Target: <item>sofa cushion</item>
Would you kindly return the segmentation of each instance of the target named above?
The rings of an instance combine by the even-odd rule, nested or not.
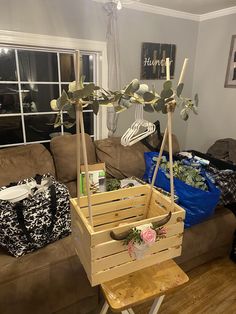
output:
[[[103,140],[99,140],[94,142],[96,149],[96,154],[99,162],[105,162],[107,174],[112,177],[119,179],[132,176],[141,177],[143,176],[145,170],[144,153],[146,151],[150,151],[140,142],[136,143],[130,147],[129,146],[125,147],[120,144],[120,138],[114,138],[116,137]]]
[[[15,258],[6,254],[4,250],[0,250],[0,313],[20,313],[24,314],[33,313],[37,313],[52,314],[64,308],[87,298],[92,298],[93,302],[96,301],[97,289],[91,287],[84,270],[75,252],[71,235],[61,240],[55,242],[43,248],[19,258]]]
[[[60,182],[66,183],[77,179],[77,174],[76,151],[76,135],[64,135],[55,137],[51,140],[50,147],[54,160],[56,170],[57,178]],[[86,146],[88,159],[88,163],[91,164],[96,163],[96,158],[94,145],[91,138],[88,134],[85,134]],[[83,157],[82,144],[80,148],[80,153],[81,159],[80,163],[83,164]]]
[[[44,146],[40,144],[31,144],[33,145],[17,146],[19,147],[8,148],[0,150],[0,186],[6,185],[12,182],[16,182],[29,177],[33,177],[37,174],[52,173],[50,174],[55,175],[55,170],[52,157],[48,150]]]

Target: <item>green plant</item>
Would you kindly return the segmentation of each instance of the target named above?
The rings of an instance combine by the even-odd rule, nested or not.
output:
[[[200,170],[191,166],[185,165],[182,164],[181,161],[175,161],[173,164],[173,173],[174,177],[179,179],[183,181],[187,184],[194,187],[204,190],[208,190],[207,183],[206,185],[205,178],[200,174]],[[169,178],[170,176],[170,165],[165,156],[163,156],[161,162],[160,166],[165,172],[167,177]],[[155,158],[154,156],[154,160],[157,160],[156,156]]]

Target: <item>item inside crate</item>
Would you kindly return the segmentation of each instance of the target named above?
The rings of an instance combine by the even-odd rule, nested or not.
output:
[[[88,165],[89,174],[90,188],[92,194],[106,191],[106,183],[105,174],[106,176],[105,167],[105,163],[95,163],[97,164],[92,164]],[[80,191],[81,195],[87,195],[86,182],[85,170],[85,166],[81,164],[80,183]]]

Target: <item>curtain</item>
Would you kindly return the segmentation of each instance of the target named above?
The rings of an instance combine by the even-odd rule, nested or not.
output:
[[[118,30],[117,15],[117,5],[113,2],[109,2],[104,5],[104,8],[108,16],[107,32],[106,36],[107,40],[107,45],[108,67],[108,88],[111,90],[120,90],[120,63],[119,40]],[[112,137],[116,131],[117,125],[118,116],[113,107],[109,107],[107,110],[107,127],[109,131],[108,137]]]

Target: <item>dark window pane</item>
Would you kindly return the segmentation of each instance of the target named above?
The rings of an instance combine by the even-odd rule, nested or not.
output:
[[[21,81],[29,81],[33,82],[37,81],[54,82],[58,82],[58,76],[57,53],[48,52],[30,51],[25,51],[21,50],[23,51],[18,51],[19,62],[20,76]]]
[[[90,135],[94,135],[94,117],[93,112],[84,112],[83,115],[84,119],[85,133],[89,134]],[[64,131],[73,134],[77,133],[76,132],[76,125],[72,126],[74,127],[68,128],[64,127]],[[68,122],[72,123],[76,120],[70,118],[67,113],[63,115],[64,122]]]
[[[50,134],[56,132],[61,132],[61,127],[55,128],[54,128],[53,124],[55,120],[56,116],[56,115],[52,114],[48,115],[41,114],[39,115],[30,115],[24,116],[26,135],[26,141],[29,142],[47,140],[51,139]]]
[[[21,121],[21,117],[17,116],[7,116],[3,117],[0,117],[0,145],[12,144],[17,143],[23,143],[22,125]]]
[[[86,112],[84,113],[83,113],[85,129],[85,132],[91,135],[95,134],[94,133],[94,116],[93,112]]]
[[[18,85],[16,84],[0,84],[0,114],[9,113],[19,113],[20,111],[20,105],[19,98]]]
[[[85,82],[93,82],[94,80],[93,74],[94,62],[94,56],[92,55],[82,55],[82,72],[85,77]]]
[[[75,80],[74,66],[74,62],[73,60],[74,58],[72,54],[67,54],[61,53],[60,56],[60,62],[61,80],[63,82],[71,82]]]
[[[0,81],[13,81],[17,80],[15,54],[14,50],[13,49],[3,48],[0,47]]]
[[[23,108],[24,112],[48,112],[52,111],[50,107],[50,101],[53,99],[57,99],[59,96],[59,85],[37,84],[22,84],[21,86],[22,98]]]

